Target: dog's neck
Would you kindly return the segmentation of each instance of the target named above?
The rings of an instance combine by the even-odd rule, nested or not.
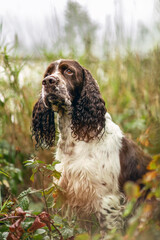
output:
[[[71,120],[71,116],[70,112],[64,111],[66,112],[60,112],[62,113],[58,114],[58,122],[59,134],[59,138],[57,146],[58,146],[56,155],[58,160],[62,161],[62,158],[66,159],[68,154],[71,157],[73,154],[73,149],[75,145],[76,140],[72,137]]]
[[[69,111],[59,111],[58,114],[58,124],[59,130],[61,137],[61,139],[65,141],[69,136],[71,133],[71,115]]]

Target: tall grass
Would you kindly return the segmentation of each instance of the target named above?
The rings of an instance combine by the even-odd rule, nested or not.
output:
[[[107,57],[102,60],[92,55],[83,54],[75,59],[90,70],[93,75],[99,82],[101,92],[106,102],[106,106],[114,121],[119,124],[124,132],[136,141],[148,152],[153,155],[154,163],[151,167],[155,177],[151,176],[144,180],[146,186],[154,186],[150,196],[158,200],[160,197],[160,188],[158,180],[160,173],[159,168],[160,138],[160,49],[156,48],[143,57],[137,53],[128,52],[124,57],[117,53],[114,58]],[[45,169],[45,165],[39,166],[39,162],[36,162],[31,179],[32,183],[29,179],[31,172],[23,163],[32,155],[36,155],[31,137],[30,126],[33,105],[37,99],[40,92],[43,73],[49,62],[56,59],[65,57],[62,52],[60,54],[44,54],[43,58],[39,59],[22,59],[14,53],[10,54],[6,47],[1,49],[0,62],[0,118],[0,183],[2,186],[2,205],[10,194],[16,198],[21,191],[27,189],[31,186],[38,189],[42,188],[41,179],[45,176],[36,175],[41,168],[41,175]],[[147,215],[145,224],[141,222],[140,216],[154,208],[144,204],[140,209],[138,213],[130,224],[127,234],[131,238],[124,237],[116,233],[110,233],[110,239],[135,239],[137,232],[143,237],[138,238],[150,240],[149,236],[156,237],[158,235],[157,222],[157,217],[154,211]],[[38,158],[43,160],[45,164],[50,164],[54,158],[49,151],[44,152],[40,151]],[[131,203],[134,203],[135,199],[140,193],[137,185],[126,187],[126,192],[132,193]],[[61,226],[71,232],[67,222],[61,219]],[[38,196],[31,199],[31,204],[35,207],[34,202],[40,201]],[[89,235],[83,234],[81,239],[89,239]],[[141,224],[147,233],[148,230],[149,235],[144,234],[141,228]],[[52,181],[45,180],[44,185],[50,185]],[[43,205],[37,205],[39,213]],[[50,165],[47,165],[49,171],[54,167]],[[47,190],[46,194],[52,194],[51,190]],[[42,196],[46,193],[43,189]],[[130,206],[126,210],[130,212]],[[97,235],[94,239],[99,239]],[[151,223],[152,229],[149,226]],[[151,230],[154,229],[154,234]],[[72,231],[73,233],[74,225]]]

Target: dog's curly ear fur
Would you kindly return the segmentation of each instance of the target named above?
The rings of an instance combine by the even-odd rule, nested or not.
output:
[[[46,108],[43,102],[42,98],[40,98],[36,103],[33,109],[32,118],[32,127],[31,125],[32,132],[32,136],[34,136],[36,141],[36,148],[40,147],[44,148],[48,148],[52,146],[53,146],[55,139],[55,129],[54,116],[54,112],[52,109]]]
[[[105,126],[105,114],[106,112],[105,103],[101,96],[97,82],[94,80],[91,74],[88,70],[84,69],[84,75],[82,91],[81,90],[80,96],[74,103],[73,109],[72,112],[72,133],[74,137],[78,140],[82,140],[88,142],[98,136],[102,133]]]

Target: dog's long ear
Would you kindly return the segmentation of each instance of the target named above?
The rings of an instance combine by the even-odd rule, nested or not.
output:
[[[92,76],[88,70],[84,69],[84,75],[82,91],[81,90],[80,96],[74,104],[72,114],[72,133],[74,137],[78,140],[82,140],[88,142],[98,136],[100,136],[105,126],[105,114],[106,112],[105,103],[101,96],[97,82],[94,80]]]
[[[32,118],[32,128],[31,126],[32,132],[32,136],[34,136],[36,141],[36,147],[48,148],[52,146],[53,146],[55,139],[55,129],[54,116],[54,112],[52,109],[46,108],[42,100],[42,98],[40,98],[36,103],[33,109]]]

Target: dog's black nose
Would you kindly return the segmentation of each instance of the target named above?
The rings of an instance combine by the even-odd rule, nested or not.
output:
[[[55,77],[49,76],[43,79],[45,80],[42,81],[42,85],[54,85],[58,83],[60,81]]]

